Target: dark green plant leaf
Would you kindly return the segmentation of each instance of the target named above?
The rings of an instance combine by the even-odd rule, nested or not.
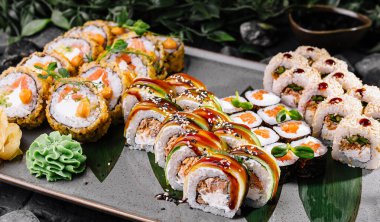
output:
[[[152,153],[147,153],[151,167],[156,177],[164,191],[164,192],[168,192],[170,197],[172,197],[178,200],[181,200],[183,196],[183,195],[182,191],[173,190],[169,184],[167,184],[166,180],[165,173],[164,169],[160,167],[156,162],[155,164],[155,155]]]
[[[51,20],[53,24],[61,28],[66,29],[66,30],[70,28],[70,24],[68,20],[63,14],[61,11],[57,10],[53,10],[51,17]]]
[[[303,117],[302,116],[297,110],[293,109],[293,110],[288,111],[288,113],[287,113],[292,120],[302,120]]]
[[[260,208],[255,209],[251,208],[247,208],[243,207],[242,210],[242,214],[245,215],[247,222],[268,222],[271,217],[276,207],[281,194],[282,189],[282,185],[279,185],[275,197],[264,206]]]
[[[54,71],[57,67],[57,63],[56,62],[53,62],[49,63],[49,64],[47,68],[48,71]]]
[[[209,34],[207,37],[212,40],[218,42],[228,42],[235,41],[235,38],[229,34],[223,31],[222,31],[218,30],[220,31],[215,31]]]
[[[121,154],[124,147],[123,126],[119,125],[117,126],[111,126],[107,134],[100,140],[94,143],[87,143],[82,145],[84,152],[87,157],[87,164],[100,182],[104,181],[112,170],[119,158]]]
[[[310,159],[314,158],[314,153],[313,149],[309,148],[311,147],[305,146],[296,146],[298,147],[291,148],[292,152],[297,156],[300,158],[306,159]]]
[[[340,221],[355,222],[360,204],[362,184],[362,170],[359,168],[352,168],[346,165],[333,160],[329,151],[327,154],[327,160],[325,168],[325,175],[311,179],[298,179],[299,195],[302,201],[306,213],[311,221]]]
[[[277,113],[276,118],[277,123],[280,123],[286,120],[287,114],[286,109],[283,109],[281,110]]]
[[[237,108],[241,108],[245,110],[251,110],[253,108],[253,104],[250,102],[243,102],[239,100],[239,94],[237,90],[235,93],[236,97],[231,100],[231,104],[235,107]]]
[[[284,156],[288,153],[289,149],[289,147],[287,146],[278,146],[274,147],[271,151],[271,153],[274,157],[279,158]]]
[[[66,78],[70,77],[70,75],[68,71],[66,70],[68,69],[63,68],[59,68],[58,70],[59,74],[63,77],[61,78]]]
[[[50,21],[50,19],[35,19],[26,24],[22,29],[21,34],[23,36],[30,36],[44,29]]]

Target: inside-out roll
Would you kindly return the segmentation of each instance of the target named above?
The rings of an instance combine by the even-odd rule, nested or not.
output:
[[[184,196],[192,208],[198,209],[215,214],[231,218],[234,216],[242,204],[248,191],[249,176],[246,168],[233,158],[229,156],[219,154],[200,159],[190,170],[184,184]]]
[[[337,70],[325,77],[326,80],[331,79],[335,80],[336,81],[341,85],[345,92],[353,88],[361,88],[362,86],[363,85],[361,80],[353,73],[345,69],[341,69],[343,70]]]
[[[261,145],[260,141],[259,140],[256,136],[250,129],[250,128],[243,124],[239,124],[234,122],[226,122],[222,124],[222,125],[219,129],[215,130],[214,133],[216,135],[227,143],[230,148],[233,148],[244,145],[255,145],[260,147]]]
[[[347,63],[334,57],[328,56],[323,56],[325,57],[321,57],[312,64],[312,67],[316,69],[319,73],[322,79],[329,75],[330,74],[339,70],[348,70],[348,66]]]
[[[366,84],[359,88],[353,88],[347,91],[347,94],[352,96],[358,99],[362,102],[363,107],[365,108],[369,102],[379,102],[380,100],[380,90],[377,86],[373,86],[367,85]]]
[[[294,52],[304,57],[308,60],[308,64],[311,66],[314,62],[322,57],[329,57],[330,55],[327,51],[327,50],[323,48],[319,48],[311,46],[299,46]]]
[[[191,112],[205,118],[209,125],[209,127],[212,131],[217,129],[221,127],[222,126],[224,122],[230,122],[232,121],[230,117],[224,113],[220,111],[210,107],[203,107],[196,109]]]
[[[165,80],[168,84],[172,86],[172,87],[176,92],[178,94],[182,93],[187,89],[198,89],[207,90],[206,86],[199,80],[194,77],[189,75],[185,73],[177,73],[167,77]]]
[[[211,107],[220,111],[222,111],[222,108],[216,96],[212,93],[206,90],[198,89],[187,89],[181,93],[176,97],[173,99],[177,105],[179,105],[182,109],[186,111],[190,111],[194,110],[203,106],[207,106]]]

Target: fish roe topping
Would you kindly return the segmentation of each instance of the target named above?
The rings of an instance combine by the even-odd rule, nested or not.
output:
[[[288,53],[284,53],[286,54],[283,54],[284,58],[291,59],[292,57],[292,55]]]
[[[321,82],[323,83],[319,83],[318,88],[318,90],[326,90],[328,88],[328,84],[325,82]]]
[[[341,72],[338,72],[334,74],[333,77],[338,78],[343,78],[344,76],[345,75]]]
[[[334,98],[333,98],[328,102],[331,104],[337,104],[343,101],[343,99],[338,97]]]
[[[312,51],[310,52],[314,51],[314,48],[310,47],[309,47],[308,46],[307,51]]]
[[[365,127],[366,127],[371,125],[371,121],[370,120],[366,118],[363,118],[359,120],[359,124]]]
[[[303,69],[299,68],[298,68],[294,70],[294,73],[300,74],[305,72]]]
[[[361,96],[359,97],[363,97],[363,95],[366,90],[365,88],[359,88],[361,89],[356,89],[355,92],[357,94]]]
[[[331,66],[336,64],[336,62],[332,59],[327,59],[326,61],[325,59],[325,64],[326,64]]]

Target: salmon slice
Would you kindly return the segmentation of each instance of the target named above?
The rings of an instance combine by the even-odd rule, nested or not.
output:
[[[264,98],[264,94],[268,94],[267,91],[263,90],[260,90],[256,91],[256,92],[252,94],[252,97],[257,100],[263,100]]]
[[[58,103],[59,102],[60,102],[72,91],[72,87],[68,86],[67,86],[60,92],[59,97]]]
[[[278,107],[277,105],[274,109],[268,110],[263,111],[270,117],[276,117],[278,113],[279,112],[286,107],[280,105]]]
[[[306,146],[311,148],[311,150],[312,148],[315,153],[321,146],[319,143],[316,143],[312,141],[307,141],[309,142],[303,143],[302,142],[301,146]]]
[[[103,83],[107,86],[109,86],[108,74],[107,73],[103,68],[98,68],[95,72],[88,77],[88,78],[90,81],[99,80],[97,79],[101,78]]]
[[[252,124],[256,122],[256,117],[252,115],[252,113],[247,112],[245,113],[244,113],[240,115],[239,116],[240,119],[244,122],[250,124]]]
[[[26,75],[23,75],[15,81],[11,86],[11,88],[10,86],[11,90],[15,89],[21,86],[21,89],[28,89],[28,84],[26,76],[27,77]]]
[[[143,51],[146,51],[145,47],[142,40],[137,38],[135,38],[131,40],[131,44],[129,44],[129,48],[132,48]]]
[[[262,138],[266,138],[266,139],[270,137],[270,133],[269,130],[265,129],[255,129],[254,132],[255,134],[262,137]]]
[[[301,124],[300,122],[286,122],[282,124],[281,127],[282,130],[287,133],[297,133],[298,129]]]

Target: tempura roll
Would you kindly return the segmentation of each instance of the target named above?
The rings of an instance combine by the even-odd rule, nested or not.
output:
[[[178,38],[170,36],[164,36],[160,35],[162,36],[154,36],[158,39],[158,44],[162,44],[165,54],[165,68],[168,72],[169,73],[173,73],[180,72],[184,67],[184,54],[185,56],[184,47],[184,43]]]
[[[185,180],[184,189],[184,196],[192,208],[198,209],[215,214],[231,218],[235,215],[245,199],[249,186],[249,176],[246,168],[233,158],[229,156],[219,154],[203,158],[196,163],[190,170]]]

